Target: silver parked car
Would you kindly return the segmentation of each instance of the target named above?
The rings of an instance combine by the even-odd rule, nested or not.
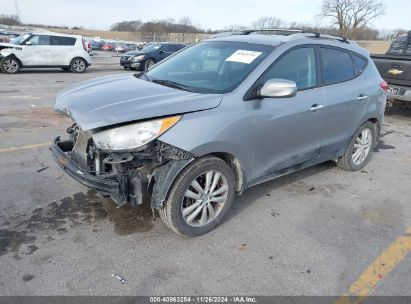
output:
[[[171,56],[144,73],[102,77],[72,86],[59,93],[55,102],[55,110],[71,117],[74,123],[68,130],[68,139],[55,139],[51,149],[56,161],[68,174],[81,183],[111,197],[120,206],[127,203],[137,207],[147,200],[171,229],[182,235],[197,236],[208,232],[220,224],[233,203],[235,194],[240,194],[247,188],[280,176],[329,160],[335,160],[341,168],[352,171],[362,169],[370,159],[383,123],[387,86],[381,78],[368,52],[357,45],[342,38],[305,33],[296,33],[288,35],[263,35],[248,31],[222,35],[191,46]]]

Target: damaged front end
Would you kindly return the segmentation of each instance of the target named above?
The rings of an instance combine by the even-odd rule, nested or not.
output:
[[[76,180],[86,186],[94,189],[104,195],[108,195],[120,206],[128,203],[136,207],[146,200],[150,199],[152,207],[156,209],[161,209],[167,196],[168,191],[176,177],[186,165],[196,157],[191,153],[180,149],[156,139],[141,147],[126,151],[106,151],[98,148],[93,139],[93,132],[85,131],[75,124],[67,130],[69,138],[65,140],[56,138],[50,148],[55,160],[64,171]]]

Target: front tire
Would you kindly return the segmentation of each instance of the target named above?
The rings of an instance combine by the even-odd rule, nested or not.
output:
[[[361,126],[357,131],[353,137],[345,153],[337,162],[337,164],[339,167],[348,171],[357,171],[362,169],[371,160],[372,156],[373,149],[377,140],[377,130],[376,126],[372,122],[368,121]]]
[[[70,67],[71,71],[77,73],[81,73],[85,72],[87,68],[87,64],[85,60],[81,58],[74,58],[71,62]]]
[[[146,71],[154,65],[155,65],[155,61],[151,59],[148,59],[145,63],[145,71]]]
[[[233,172],[226,162],[216,157],[206,157],[197,160],[187,166],[179,175],[172,186],[164,207],[160,211],[160,216],[166,225],[176,232],[181,235],[193,237],[205,234],[216,228],[220,224],[233,203],[235,192],[235,182]]]
[[[20,62],[14,57],[4,57],[0,62],[0,68],[3,73],[11,74],[15,74],[19,72],[21,68]]]

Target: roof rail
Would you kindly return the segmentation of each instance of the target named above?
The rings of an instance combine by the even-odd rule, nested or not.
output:
[[[350,42],[344,37],[333,36],[324,34],[321,34],[317,32],[308,32],[298,29],[291,29],[276,28],[272,29],[251,29],[247,30],[239,31],[224,32],[216,34],[209,38],[213,38],[226,37],[236,35],[249,35],[253,33],[264,32],[276,32],[276,35],[282,35],[297,38],[302,36],[303,37],[321,39],[325,39],[338,41],[349,44]]]
[[[229,32],[223,32],[215,34],[209,37],[209,38],[213,39],[211,38],[215,38],[226,37],[236,35],[243,35],[243,32],[239,31],[231,31]]]
[[[263,32],[279,32],[283,34],[281,35],[291,35],[297,33],[303,33],[303,31],[299,29],[294,29],[276,28],[271,28],[273,29],[267,28],[263,28],[265,29],[253,29],[243,30],[242,33],[244,35],[248,35],[252,33]]]
[[[303,34],[305,38],[306,37],[319,39],[323,39],[334,40],[349,44],[350,43],[348,39],[347,41],[347,38],[343,37],[329,35],[325,34],[321,34],[317,32],[303,32],[300,34]]]

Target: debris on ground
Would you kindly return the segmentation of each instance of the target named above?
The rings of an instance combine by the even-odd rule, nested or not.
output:
[[[117,279],[123,284],[125,284],[125,279],[121,276],[118,274],[112,274],[111,276]]]
[[[23,274],[22,280],[25,282],[27,282],[33,279],[34,277],[34,275],[29,274],[25,274],[24,276]]]
[[[309,190],[310,192],[316,189],[314,188],[316,187],[311,187]]]
[[[50,167],[46,166],[44,167],[43,167],[37,170],[36,172],[39,173],[48,169]]]
[[[281,214],[274,211],[272,211],[271,214],[273,217],[276,217],[280,215]]]

